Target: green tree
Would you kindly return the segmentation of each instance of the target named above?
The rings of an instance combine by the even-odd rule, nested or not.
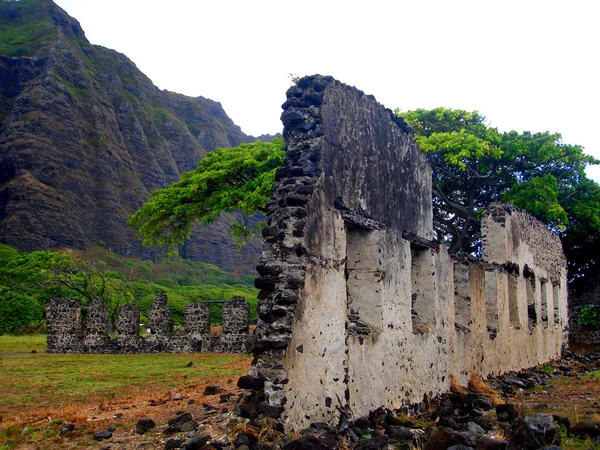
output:
[[[0,246],[0,309],[3,313],[0,322],[0,331],[14,331],[31,329],[43,322],[45,303],[48,298],[59,297],[80,297],[87,305],[96,300],[105,305],[113,322],[116,318],[116,311],[120,306],[133,300],[127,277],[122,273],[110,270],[105,263],[98,261],[87,261],[75,258],[66,253],[49,251],[22,253],[10,246]]]
[[[67,291],[59,286],[53,286],[49,289],[41,287],[37,282],[44,277],[44,269],[62,259],[62,255],[51,252],[34,252],[29,258],[11,246],[0,245],[0,333],[5,332],[30,331],[40,328],[43,324],[45,302],[47,298],[66,296],[72,296],[72,292]]]
[[[197,220],[205,224],[213,222],[223,212],[242,211],[242,223],[232,224],[231,233],[238,238],[238,242],[241,246],[252,234],[245,221],[246,217],[265,211],[265,207],[273,189],[275,171],[282,165],[284,140],[279,138],[269,142],[258,141],[229,149],[219,149],[206,155],[194,171],[183,173],[179,181],[161,189],[152,192],[149,201],[130,217],[129,224],[136,228],[145,245],[167,245],[171,252],[189,236],[192,228]]]
[[[395,111],[414,129],[416,141],[424,152],[433,170],[434,225],[439,238],[448,242],[451,253],[473,254],[479,252],[481,237],[479,232],[481,213],[489,203],[496,201],[508,202],[524,209],[546,223],[561,236],[569,263],[570,280],[577,280],[596,268],[595,253],[583,251],[584,247],[598,249],[600,242],[600,185],[586,178],[585,169],[588,164],[599,164],[598,160],[584,153],[582,146],[563,144],[559,133],[500,132],[486,124],[485,118],[477,112],[437,108],[433,110]]]

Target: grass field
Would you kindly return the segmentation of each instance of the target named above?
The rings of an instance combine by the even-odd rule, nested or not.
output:
[[[0,335],[0,352],[30,352],[34,350],[37,352],[43,352],[47,349],[46,342],[46,334],[35,334],[33,335]]]
[[[214,354],[159,354],[105,355],[45,354],[45,335],[21,336],[2,335],[0,339],[0,450],[13,448],[31,439],[36,440],[48,434],[48,425],[39,426],[40,421],[50,417],[49,423],[81,420],[89,415],[89,411],[100,405],[135,403],[143,398],[145,402],[172,397],[174,392],[202,392],[203,387],[210,384],[230,384],[233,388],[238,377],[246,372],[250,365],[250,357],[246,355]],[[38,433],[22,434],[25,427]]]

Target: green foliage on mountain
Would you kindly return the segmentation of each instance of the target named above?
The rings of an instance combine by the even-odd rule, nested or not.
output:
[[[36,48],[46,41],[56,38],[57,31],[50,17],[38,8],[44,6],[35,0],[20,0],[19,2],[5,1],[0,2],[0,54],[10,56],[32,56],[35,52]]]
[[[229,149],[219,149],[205,156],[194,171],[183,173],[180,180],[163,189],[152,192],[150,200],[131,216],[129,224],[137,229],[145,245],[168,245],[172,250],[177,245],[181,245],[190,235],[192,228],[197,221],[207,224],[215,221],[224,212],[241,211],[244,218],[264,211],[265,206],[271,195],[273,188],[275,172],[283,163],[284,141],[278,138],[269,143],[258,141]],[[238,239],[239,245],[243,244],[252,235],[245,223],[234,223],[230,230]]]
[[[209,300],[227,300],[237,296],[245,297],[251,304],[251,320],[256,320],[256,290],[253,286],[253,277],[247,276],[243,279],[231,277],[218,267],[200,262],[174,258],[157,263],[136,258],[127,258],[98,247],[82,252],[65,252],[43,251],[25,253],[7,245],[0,245],[0,332],[12,332],[33,330],[43,325],[45,303],[48,298],[61,297],[79,297],[86,306],[96,299],[106,305],[113,321],[119,306],[128,303],[139,304],[143,321],[156,293],[168,293],[170,311],[176,324],[181,325],[186,304]],[[220,323],[220,305],[212,305],[211,316],[214,323]]]
[[[569,276],[573,282],[597,269],[597,258],[600,248],[600,185],[586,177],[585,169],[588,164],[600,164],[595,158],[585,154],[581,146],[564,144],[559,133],[501,132],[487,125],[485,118],[477,112],[437,108],[432,110],[396,111],[415,131],[415,140],[424,152],[433,170],[434,225],[439,238],[448,242],[451,253],[471,254],[479,252],[481,239],[480,230],[481,212],[492,202],[501,201],[511,203],[526,210],[548,225],[560,235],[569,264]]]

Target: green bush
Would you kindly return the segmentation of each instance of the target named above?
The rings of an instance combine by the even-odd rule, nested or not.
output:
[[[43,309],[37,300],[30,296],[17,294],[4,287],[0,287],[0,334],[6,333],[23,332],[29,331],[40,326],[43,319]]]
[[[581,323],[585,326],[598,326],[599,320],[599,311],[600,307],[596,305],[587,305],[582,307],[580,311]]]

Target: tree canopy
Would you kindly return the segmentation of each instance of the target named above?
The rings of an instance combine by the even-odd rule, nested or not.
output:
[[[588,251],[600,246],[600,185],[586,177],[585,169],[588,164],[599,164],[598,160],[585,154],[581,146],[564,144],[559,133],[499,132],[486,124],[486,119],[477,112],[437,108],[432,110],[396,111],[414,130],[416,142],[425,153],[433,171],[432,184],[434,211],[434,225],[439,239],[448,242],[450,253],[477,254],[480,248],[480,221],[482,211],[493,201],[507,202],[524,209],[544,222],[561,236],[570,267],[570,276],[572,280],[586,274],[595,264],[595,254]]]
[[[277,138],[270,142],[257,141],[229,149],[219,149],[206,155],[194,171],[183,173],[180,180],[163,189],[153,191],[149,200],[129,219],[129,224],[137,229],[145,245],[167,245],[171,251],[189,237],[193,225],[198,221],[207,224],[217,219],[222,212],[241,211],[244,217],[263,212],[273,190],[275,171],[283,164],[284,144],[283,139]],[[237,223],[232,226],[232,233],[241,243],[252,234],[244,224]]]
[[[125,274],[112,270],[102,261],[86,261],[62,252],[44,251],[22,253],[10,246],[0,245],[0,332],[34,329],[42,324],[45,302],[49,297],[79,297],[87,304],[97,301],[105,305],[113,321],[116,317],[116,311],[120,306],[133,300]]]

